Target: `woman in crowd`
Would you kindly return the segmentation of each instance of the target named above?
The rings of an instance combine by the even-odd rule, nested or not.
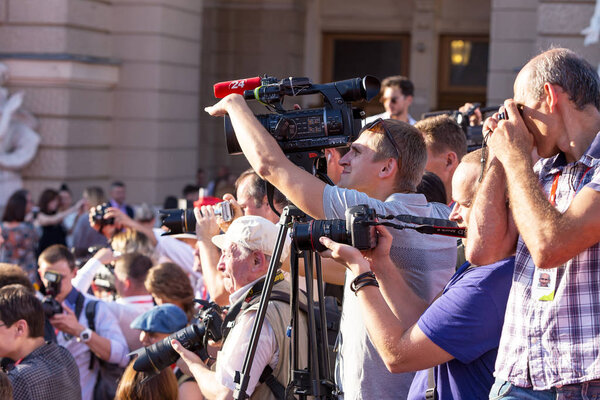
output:
[[[0,256],[0,262],[4,262],[19,265],[27,274],[30,281],[35,284],[39,282],[36,259],[36,250],[38,243],[38,234],[32,222],[32,214],[33,204],[29,192],[25,190],[19,190],[12,194],[7,203],[2,219],[1,228],[4,242]]]
[[[145,286],[148,291],[153,297],[157,305],[168,303],[175,304],[185,312],[189,321],[193,317],[194,311],[194,292],[189,278],[182,268],[173,263],[168,262],[156,265],[149,270],[145,282]]]
[[[67,231],[63,225],[64,218],[73,213],[83,212],[83,201],[80,201],[63,211],[59,211],[60,201],[59,192],[53,189],[47,189],[42,192],[39,201],[39,212],[36,217],[35,224],[42,227],[42,234],[38,246],[37,254],[39,254],[48,247],[54,244],[59,244],[66,245],[66,239]]]
[[[159,374],[148,379],[148,373],[143,372],[139,372],[133,369],[133,361],[127,367],[119,383],[116,395],[114,400],[177,400],[178,394],[177,380],[173,372],[170,368],[163,369]]]

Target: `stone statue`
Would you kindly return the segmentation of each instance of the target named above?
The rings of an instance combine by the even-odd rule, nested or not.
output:
[[[8,68],[0,62],[0,209],[4,208],[10,195],[15,191],[22,188],[22,183],[20,170],[33,160],[41,138],[34,130],[37,126],[37,120],[32,114],[21,108],[24,92],[17,92],[11,95],[4,86],[8,79]]]

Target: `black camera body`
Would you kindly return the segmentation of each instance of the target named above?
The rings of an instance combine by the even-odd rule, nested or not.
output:
[[[158,374],[163,369],[174,363],[179,359],[179,355],[172,347],[171,340],[175,339],[179,341],[183,347],[200,355],[204,360],[207,356],[206,347],[209,339],[217,342],[222,339],[222,309],[215,303],[196,300],[202,304],[203,308],[195,317],[195,321],[186,327],[155,343],[150,346],[141,348],[129,354],[137,356],[133,366],[136,371]]]
[[[45,290],[46,295],[42,301],[42,305],[44,313],[47,318],[50,318],[56,314],[60,314],[64,311],[61,305],[54,297],[60,292],[60,288],[62,276],[59,274],[51,271],[47,271],[44,275],[45,280],[49,282],[46,286]]]
[[[100,225],[100,229],[105,226],[112,225],[115,223],[114,218],[106,218],[105,215],[111,205],[108,203],[103,203],[91,209],[91,216],[94,222]]]
[[[160,210],[160,214],[161,226],[165,226],[168,230],[162,235],[168,235],[186,233],[195,233],[196,225],[196,220],[193,207],[186,209],[168,209]],[[233,218],[233,210],[230,201],[224,201],[215,205],[214,211],[215,215],[220,215],[225,222],[230,222]]]
[[[372,76],[368,76],[323,84],[312,84],[308,78],[288,78],[279,81],[277,78],[265,76],[261,81],[262,86],[244,92],[244,99],[254,99],[273,109],[275,113],[255,116],[263,126],[277,141],[284,153],[295,153],[344,146],[356,139],[361,128],[364,111],[351,105],[353,101],[365,100],[369,101],[379,93],[380,85],[379,80]],[[325,103],[322,108],[286,111],[282,105],[284,96],[310,95],[311,94],[322,94]],[[225,135],[229,154],[240,154],[241,150],[229,117],[225,115]]]
[[[314,220],[304,223],[294,223],[292,230],[292,239],[297,249],[302,250],[323,251],[328,249],[319,242],[319,238],[323,236],[327,237],[337,242],[350,245],[360,250],[366,250],[375,248],[377,244],[377,237],[374,225],[377,221],[377,216],[375,210],[365,205],[357,205],[347,209],[345,213],[346,219],[344,220],[337,219],[329,220]]]

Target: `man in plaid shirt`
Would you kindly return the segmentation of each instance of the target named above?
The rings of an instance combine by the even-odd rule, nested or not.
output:
[[[469,240],[478,244],[468,249],[467,257],[475,263],[484,264],[504,250],[499,243],[517,243],[516,263],[496,365],[496,381],[489,398],[518,399],[572,398],[577,399],[600,395],[600,214],[600,78],[592,66],[570,50],[555,48],[534,57],[519,73],[514,83],[514,99],[505,100],[503,117],[496,114],[485,122],[484,132],[489,132],[490,168],[474,201],[469,228]],[[520,234],[513,241],[499,240],[510,234],[511,216]],[[533,166],[532,156],[534,148],[542,159]],[[549,276],[549,286],[539,284],[540,278]],[[503,201],[508,186],[509,208]]]

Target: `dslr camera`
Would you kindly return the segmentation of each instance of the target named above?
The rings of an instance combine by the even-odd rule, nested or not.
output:
[[[108,203],[103,203],[91,209],[90,213],[94,222],[100,226],[100,230],[105,226],[114,225],[114,218],[106,218],[105,215],[111,205]]]
[[[345,213],[346,220],[337,219],[329,220],[314,220],[304,223],[294,223],[292,230],[292,239],[297,249],[302,250],[323,251],[328,249],[319,242],[320,237],[325,236],[337,242],[350,245],[360,250],[374,249],[377,245],[377,237],[375,229],[377,222],[377,216],[375,210],[365,205],[357,205],[347,209]]]
[[[48,282],[45,289],[46,296],[42,299],[42,305],[44,313],[47,318],[50,318],[56,314],[59,314],[63,312],[63,309],[61,305],[54,297],[60,292],[61,281],[62,277],[60,274],[50,271],[46,271],[44,275],[44,279]]]
[[[222,334],[221,327],[223,322],[221,317],[222,309],[216,303],[199,300],[194,300],[202,305],[202,309],[199,313],[195,315],[195,319],[190,325],[147,347],[141,348],[129,354],[137,356],[133,366],[136,371],[157,374],[163,369],[173,364],[179,359],[179,354],[171,347],[171,340],[175,339],[179,341],[183,347],[199,355],[205,360],[208,356],[206,350],[208,339],[217,342],[222,339]]]
[[[160,210],[161,226],[165,226],[168,230],[162,235],[168,235],[184,233],[195,233],[196,225],[196,220],[193,207],[186,209],[170,209]],[[215,215],[220,215],[225,223],[233,220],[233,210],[229,201],[224,201],[215,205],[214,211]]]
[[[352,106],[352,102],[362,100],[369,101],[379,93],[380,83],[376,77],[368,76],[323,84],[312,84],[307,77],[292,77],[280,80],[267,76],[261,79],[261,85],[253,90],[244,90],[244,98],[248,100],[253,99],[259,101],[275,113],[256,115],[257,119],[276,140],[285,154],[313,151],[327,148],[345,146],[356,139],[362,126],[362,120],[365,114],[361,109]],[[310,94],[322,94],[325,105],[321,108],[286,111],[283,107],[284,96],[312,95]],[[229,117],[225,115],[225,137],[229,154],[240,154],[241,150]]]

